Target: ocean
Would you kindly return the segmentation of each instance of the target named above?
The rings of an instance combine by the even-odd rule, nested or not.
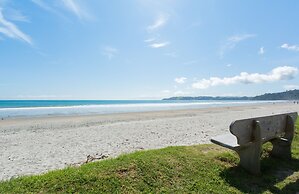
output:
[[[192,101],[189,100],[185,101],[157,100],[0,100],[0,118],[3,119],[7,118],[24,117],[38,117],[51,116],[74,115],[108,114],[116,113],[137,112],[167,110],[190,109],[205,108],[212,107],[235,106],[245,105],[249,104],[266,103],[273,103],[273,101],[240,101],[242,100],[234,101],[226,100],[220,101],[210,100],[202,101],[204,100]]]

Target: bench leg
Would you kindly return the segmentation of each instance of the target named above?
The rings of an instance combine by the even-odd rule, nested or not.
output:
[[[251,173],[256,175],[259,174],[260,174],[260,157],[262,149],[261,134],[261,127],[259,123],[259,121],[254,120],[253,122],[252,141],[253,143],[250,145],[242,149],[238,150],[237,151],[240,157],[240,165],[244,168]]]
[[[272,140],[271,142],[273,146],[273,148],[271,152],[270,151],[270,155],[276,157],[284,159],[291,159],[291,144],[292,143],[288,142],[278,139],[274,139],[276,140]]]
[[[273,146],[271,153],[272,156],[277,157],[284,159],[291,159],[291,145],[294,134],[294,130],[295,126],[294,125],[294,121],[291,116],[287,115],[286,125],[284,139],[286,140],[279,139],[275,139],[271,141],[271,142]]]
[[[240,164],[244,169],[248,171],[252,174],[260,174],[260,161],[261,147],[257,145],[252,145],[250,146],[237,151],[238,154],[240,158]]]

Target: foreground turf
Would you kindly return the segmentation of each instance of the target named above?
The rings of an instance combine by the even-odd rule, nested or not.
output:
[[[237,166],[238,162],[238,158],[235,153],[214,145],[202,145],[179,147],[170,147],[163,149],[138,152],[121,156],[115,159],[111,159],[87,164],[80,167],[72,167],[61,170],[53,171],[43,175],[35,176],[23,177],[0,183],[0,193],[99,193],[103,192],[112,193],[137,193],[141,192],[148,193],[184,193],[188,192],[203,193],[295,193],[299,191],[299,118],[297,124],[297,128],[292,148],[293,158],[291,161],[286,161],[270,158],[268,152],[271,149],[269,144],[265,145],[263,150],[261,166],[262,172],[262,176],[253,176],[248,174],[241,168]]]

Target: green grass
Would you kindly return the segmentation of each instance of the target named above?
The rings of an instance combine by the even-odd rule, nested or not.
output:
[[[22,177],[0,183],[0,193],[110,193],[218,193],[295,193],[299,191],[299,120],[298,118],[296,131],[292,149],[293,159],[285,161],[269,157],[270,144],[265,144],[261,161],[262,175],[258,176],[253,176],[248,174],[241,168],[237,166],[239,159],[235,153],[215,145],[203,145],[170,147],[157,150],[141,151],[121,156],[117,158],[86,164],[79,167],[71,167],[61,170],[52,171],[43,175]]]

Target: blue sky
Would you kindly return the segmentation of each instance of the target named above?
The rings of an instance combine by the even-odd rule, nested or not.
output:
[[[228,0],[224,1],[178,0],[128,0],[124,1],[110,0],[50,0],[0,0],[0,99],[158,99],[171,96],[189,96],[208,95],[231,96],[256,95],[268,92],[276,92],[299,88],[298,70],[299,66],[299,29],[297,24],[299,16],[299,1],[244,1]]]

